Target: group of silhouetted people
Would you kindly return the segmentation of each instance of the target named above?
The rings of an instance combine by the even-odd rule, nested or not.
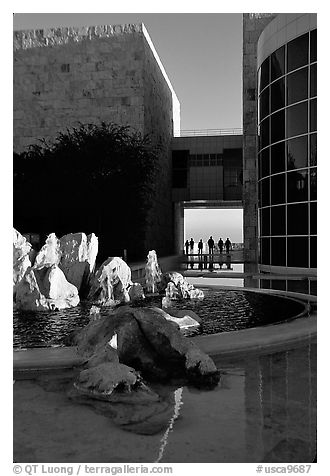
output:
[[[224,249],[225,248],[227,254],[229,254],[230,250],[232,250],[232,245],[230,239],[227,237],[226,241],[224,243],[221,237],[219,240],[217,244],[219,251],[221,255]],[[189,248],[192,255],[194,248],[195,241],[191,237],[190,241],[186,240],[185,245],[186,254],[188,255],[189,253]],[[208,247],[210,256],[214,254],[215,243],[214,240],[212,236],[211,235],[207,242]],[[201,238],[197,245],[198,247],[198,255],[202,255],[203,253],[204,244],[202,239]]]

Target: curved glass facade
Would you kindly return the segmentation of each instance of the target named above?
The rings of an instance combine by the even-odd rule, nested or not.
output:
[[[260,265],[305,268],[316,268],[316,175],[317,139],[316,108],[317,98],[316,35],[315,29],[298,37],[279,48],[263,61],[258,71],[258,132],[259,138],[258,161],[258,183],[259,194],[258,198],[259,220],[259,261]]]

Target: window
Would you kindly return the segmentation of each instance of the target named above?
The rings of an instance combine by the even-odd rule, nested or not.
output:
[[[316,134],[312,134],[309,136],[310,140],[310,166],[316,166],[317,164],[317,136]]]
[[[308,244],[308,237],[287,237],[287,266],[292,267],[302,267],[306,268],[309,266],[308,259],[308,254],[309,249]]]
[[[307,170],[301,170],[297,171],[294,171],[287,173],[287,202],[293,202],[308,201],[308,174]]]
[[[271,64],[271,81],[275,80],[279,77],[284,75],[285,73],[285,47],[283,46],[271,54],[270,58]]]
[[[271,147],[271,172],[272,174],[280,172],[285,171],[285,143],[284,141],[279,143],[272,146]]]
[[[268,119],[264,119],[260,125],[260,134],[261,148],[263,148],[269,145],[269,119],[267,118]]]
[[[262,238],[261,241],[261,262],[266,265],[269,265],[270,263],[270,239],[268,238]]]
[[[317,198],[317,171],[316,167],[310,169],[310,200],[316,200]]]
[[[264,236],[269,236],[270,234],[270,208],[265,208],[261,210],[261,235]]]
[[[312,268],[316,268],[317,266],[317,238],[315,237],[310,237],[310,267]]]
[[[310,205],[310,234],[317,234],[317,206],[316,202],[311,202]]]
[[[313,132],[317,130],[317,101],[318,100],[314,99],[310,101],[310,131]]]
[[[265,179],[260,182],[261,192],[261,205],[262,207],[267,206],[270,204],[270,179],[268,178],[266,179]]]
[[[286,208],[283,204],[283,206],[275,206],[271,208],[271,235],[285,235],[286,233]]]
[[[285,266],[286,264],[286,238],[272,238],[271,241],[271,264],[275,266]]]
[[[289,105],[293,103],[301,101],[308,98],[308,67],[302,69],[288,75],[287,78],[287,104]]]
[[[300,204],[293,204],[287,206],[287,235],[308,235],[308,203],[302,203]]]
[[[265,148],[259,155],[259,174],[260,178],[263,177],[268,176],[270,172],[269,159],[269,154],[270,150],[269,148]]]
[[[317,61],[317,30],[315,29],[310,32],[310,61],[311,63],[315,61]]]
[[[310,97],[314,97],[317,96],[317,65],[315,64],[310,66]]]
[[[271,110],[272,112],[282,108],[285,106],[285,79],[281,78],[271,85]]]
[[[262,64],[260,69],[259,70],[260,74],[259,75],[259,91],[262,91],[266,85],[267,86],[269,83],[269,57],[267,57],[265,61]]]
[[[293,40],[287,44],[287,68],[288,72],[289,72],[305,65],[308,64],[309,35],[307,33]]]
[[[285,110],[281,110],[281,111],[275,113],[271,115],[271,142],[273,143],[284,139],[285,137]]]
[[[272,176],[271,179],[271,205],[285,203],[285,174],[281,174]]]
[[[296,169],[303,168],[308,166],[308,145],[307,147],[308,140],[308,136],[307,135],[296,138],[287,141],[287,169],[290,170]]]
[[[290,137],[302,134],[307,133],[308,125],[307,101],[290,107],[286,108],[287,114],[287,137]]]
[[[266,88],[261,94],[259,98],[259,106],[260,120],[261,120],[269,114],[269,88]]]

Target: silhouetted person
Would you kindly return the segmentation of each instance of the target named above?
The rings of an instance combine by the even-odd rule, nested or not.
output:
[[[203,249],[203,245],[204,247],[203,242],[201,238],[200,241],[198,243],[198,255],[202,255]]]
[[[185,243],[186,254],[188,255],[189,249],[189,242],[187,239]]]
[[[209,253],[209,254],[213,254],[214,250],[214,241],[211,235],[208,241]]]
[[[226,263],[227,269],[232,269],[231,266],[231,256],[228,254],[227,253],[226,259]]]
[[[232,249],[232,245],[231,242],[227,236],[227,238],[225,242],[225,246],[227,254],[228,254],[231,249]]]
[[[191,253],[193,253],[194,247],[194,241],[192,237],[190,240],[190,247]]]
[[[223,249],[224,242],[223,241],[221,237],[218,242],[218,244],[219,252],[222,253]]]

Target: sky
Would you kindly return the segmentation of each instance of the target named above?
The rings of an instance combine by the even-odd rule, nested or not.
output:
[[[184,241],[189,240],[192,236],[196,244],[201,238],[205,244],[211,235],[213,238],[216,244],[221,236],[224,242],[228,236],[232,243],[243,243],[243,209],[212,209],[208,210],[202,209],[186,209],[184,213],[185,228],[184,231]]]
[[[242,54],[242,14],[238,13],[15,13],[13,24],[15,30],[67,26],[85,26],[127,23],[144,23],[181,104],[181,130],[218,129],[242,128],[242,97],[241,90],[242,76],[241,72]]]

